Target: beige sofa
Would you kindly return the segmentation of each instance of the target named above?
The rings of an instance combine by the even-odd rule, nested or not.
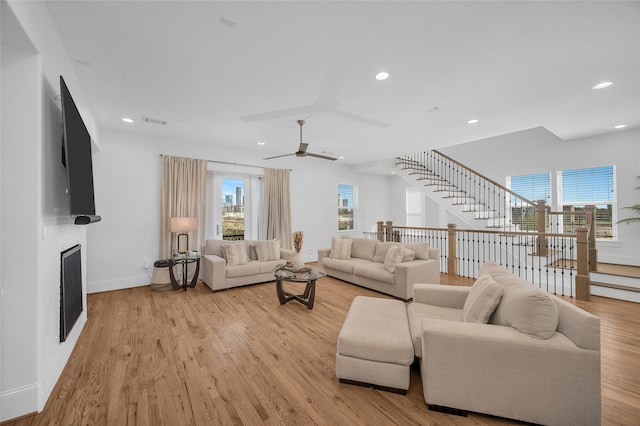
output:
[[[204,283],[213,290],[218,290],[256,283],[275,281],[273,269],[293,258],[295,251],[281,248],[276,240],[262,241],[248,241],[230,242],[219,240],[207,240],[202,249],[202,273],[201,277]]]
[[[450,409],[484,413],[538,424],[553,425],[598,425],[601,421],[600,325],[598,318],[557,297],[544,292],[517,278],[496,263],[487,263],[481,268],[478,280],[473,287],[464,287],[418,284],[414,288],[414,302],[408,306],[408,314],[415,354],[420,358],[424,397],[430,409]]]
[[[404,243],[380,242],[372,239],[343,237],[342,239],[332,239],[332,249],[318,249],[318,266],[330,276],[406,300],[413,298],[413,284],[426,282],[440,283],[440,253],[439,249],[430,248],[427,243]],[[401,261],[396,263],[392,269],[385,263],[389,249],[394,246],[405,247]],[[345,240],[350,241],[348,250],[337,250],[335,246]]]

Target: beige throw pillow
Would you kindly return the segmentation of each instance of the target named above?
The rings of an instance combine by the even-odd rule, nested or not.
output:
[[[267,261],[276,260],[280,259],[280,244],[279,240],[260,240],[256,242],[256,252],[258,261]]]
[[[393,246],[388,249],[385,257],[384,264],[385,269],[390,273],[394,273],[397,264],[402,262],[403,256],[403,251],[402,247],[398,246]]]
[[[512,327],[532,337],[540,339],[548,339],[553,336],[557,328],[559,318],[557,307],[550,294],[533,287],[524,286],[512,290],[511,295],[518,296],[513,298],[514,305],[511,312],[512,316]]]
[[[416,255],[415,251],[405,248],[407,247],[402,247],[403,255],[402,261],[403,263],[412,261],[415,259]]]
[[[227,263],[230,266],[247,264],[248,262],[247,250],[244,242],[237,243],[225,243],[225,252]]]
[[[462,313],[464,322],[479,323],[486,324],[499,303],[504,289],[488,275],[481,275],[474,284],[471,289],[464,304]]]
[[[353,240],[349,239],[344,239],[332,238],[332,244],[331,251],[329,257],[333,259],[342,259],[347,260],[351,259],[351,252],[352,244]]]

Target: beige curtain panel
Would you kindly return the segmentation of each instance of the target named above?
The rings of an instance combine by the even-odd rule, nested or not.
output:
[[[169,258],[173,249],[177,247],[177,238],[170,233],[170,217],[195,217],[197,221],[197,231],[188,232],[189,238],[189,245],[188,250],[199,250],[201,245],[205,242],[206,212],[207,161],[203,160],[162,155],[161,209],[160,248],[160,258]]]
[[[290,174],[289,170],[281,169],[264,169],[264,175],[262,205],[262,216],[261,239],[279,239],[282,248],[292,249],[291,222],[290,193]]]

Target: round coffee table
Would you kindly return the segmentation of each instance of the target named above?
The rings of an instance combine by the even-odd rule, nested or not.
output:
[[[316,280],[325,276],[327,274],[315,267],[306,267],[300,270],[294,270],[282,265],[273,270],[276,280],[276,288],[279,301],[281,305],[285,304],[292,300],[295,300],[304,305],[309,309],[313,308],[315,296],[315,290]],[[284,290],[283,285],[283,281],[298,283],[306,283],[305,289],[303,294],[295,295]]]

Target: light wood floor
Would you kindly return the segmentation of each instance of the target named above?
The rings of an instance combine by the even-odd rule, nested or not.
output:
[[[88,321],[62,375],[42,412],[2,425],[133,425],[306,424],[369,425],[377,424],[464,425],[507,425],[516,422],[473,413],[466,418],[428,411],[423,397],[420,374],[412,370],[411,386],[406,396],[340,383],[335,376],[335,355],[336,339],[352,300],[356,295],[385,296],[329,277],[318,281],[315,308],[310,310],[295,302],[279,306],[273,282],[213,293],[201,283],[187,292],[154,292],[145,287],[88,295]],[[592,302],[574,302],[579,306],[599,316],[602,322],[602,385],[604,425],[639,425],[640,420],[640,305],[593,296]],[[443,281],[461,284],[443,275]]]

